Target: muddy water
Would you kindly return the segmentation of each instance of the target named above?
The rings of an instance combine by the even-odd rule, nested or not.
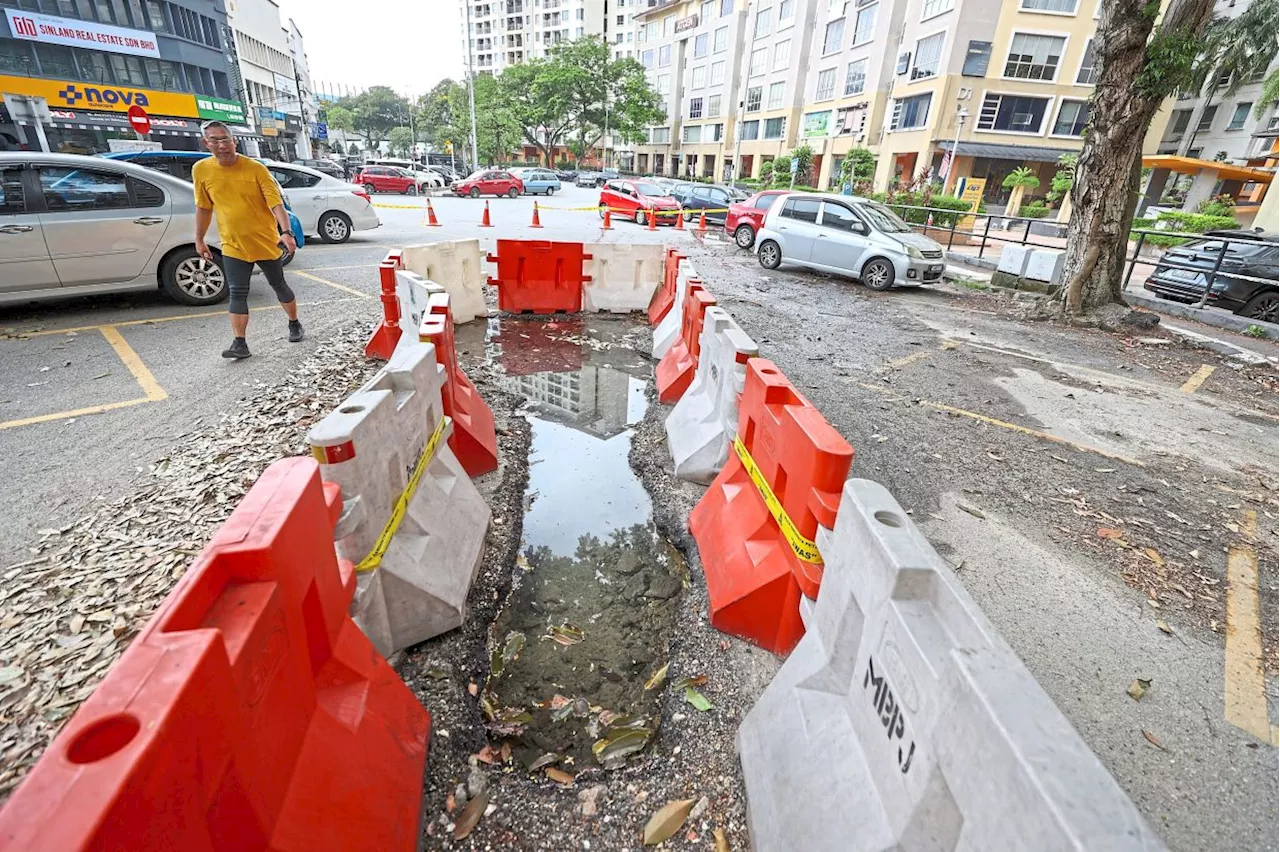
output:
[[[684,569],[677,552],[658,535],[651,522],[650,498],[627,464],[633,426],[645,415],[645,386],[653,364],[626,344],[646,342],[648,329],[631,320],[580,318],[556,321],[504,318],[490,321],[486,352],[505,371],[504,387],[526,396],[533,433],[519,578],[491,632],[492,670],[482,698],[493,737],[509,742],[526,767],[553,767],[571,773],[592,765],[616,766],[644,747],[655,729],[658,689],[645,686],[665,664],[676,596],[681,592]]]

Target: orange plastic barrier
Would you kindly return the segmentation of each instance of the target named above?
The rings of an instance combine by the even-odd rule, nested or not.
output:
[[[384,321],[374,332],[366,344],[365,351],[366,357],[389,360],[401,336],[400,322],[401,316],[396,293],[395,271],[402,268],[401,253],[398,249],[388,253],[385,259],[379,264],[380,286],[380,299],[383,305]]]
[[[822,562],[809,561],[817,554],[816,546],[801,559],[796,538],[815,539],[818,525],[833,529],[841,494],[855,451],[769,360],[757,358],[748,361],[745,385],[740,402],[738,436],[759,476],[767,484],[798,536],[784,533],[737,449],[689,516],[689,528],[697,543],[708,587],[711,624],[717,629],[747,639],[777,654],[790,653],[805,631],[799,610],[801,593],[814,600],[822,578]]]
[[[475,477],[498,468],[496,431],[492,411],[458,364],[454,336],[454,324],[450,307],[450,296],[446,293],[436,293],[431,296],[419,330],[419,341],[435,344],[437,363],[444,369],[445,381],[442,391],[444,413],[453,419],[454,427],[448,439],[448,444],[469,476]]]
[[[584,275],[584,263],[592,257],[585,253],[583,243],[499,239],[497,243],[497,254],[487,255],[488,261],[496,264],[497,276],[489,278],[489,284],[499,288],[498,310],[514,313],[529,312],[543,314],[562,312],[578,313],[582,307],[582,284],[591,277]]]
[[[664,262],[664,272],[662,284],[654,294],[648,309],[648,318],[652,326],[657,326],[674,304],[677,297],[676,289],[680,262],[685,256],[676,249],[667,249]]]
[[[102,683],[61,732],[0,814],[0,848],[16,850],[285,850],[416,849],[420,836],[421,798],[431,717],[347,615],[356,581],[352,564],[337,560],[332,533],[342,503],[337,486],[323,485],[314,459],[297,457],[276,462],[262,475]]]
[[[700,283],[696,283],[691,279],[686,294],[680,336],[662,358],[655,371],[655,377],[659,401],[665,404],[673,404],[681,398],[692,382],[696,371],[700,350],[700,340],[707,308],[716,305],[716,300]]]

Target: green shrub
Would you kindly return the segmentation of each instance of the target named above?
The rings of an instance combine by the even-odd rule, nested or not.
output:
[[[1235,218],[1230,216],[1190,213],[1182,211],[1165,211],[1158,216],[1157,222],[1166,222],[1169,230],[1196,233],[1203,233],[1208,230],[1221,229],[1232,229],[1238,227]]]
[[[866,197],[882,202],[910,224],[925,225],[930,214],[930,210],[906,209],[906,206],[932,208],[934,226],[948,228],[969,212],[969,203],[953,196],[941,195],[915,191],[895,191],[891,193],[873,193]]]
[[[1023,207],[1021,211],[1021,216],[1026,218],[1037,219],[1043,218],[1050,213],[1050,209],[1042,202],[1037,201]]]
[[[1224,217],[1233,216],[1235,205],[1234,199],[1229,195],[1223,194],[1214,198],[1203,201],[1195,208],[1198,214]]]

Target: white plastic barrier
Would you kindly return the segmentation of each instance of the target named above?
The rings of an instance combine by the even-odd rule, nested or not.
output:
[[[665,425],[676,477],[709,485],[727,461],[730,444],[738,428],[738,399],[744,387],[747,359],[758,356],[758,347],[722,307],[709,307],[706,311],[700,342],[699,363],[692,383],[668,416]]]
[[[402,250],[402,265],[404,269],[442,286],[450,294],[455,324],[464,324],[478,317],[486,317],[488,312],[485,297],[485,288],[488,282],[487,265],[476,239],[438,242],[406,247]]]
[[[692,262],[685,258],[680,261],[678,271],[675,296],[676,300],[672,307],[654,330],[654,341],[651,355],[656,360],[661,360],[680,336],[686,292],[689,280],[700,278]]]
[[[584,245],[584,252],[592,257],[584,266],[584,274],[588,277],[583,286],[583,312],[605,311],[619,313],[647,310],[653,294],[662,283],[665,251],[661,245],[632,245],[613,243],[592,243]]]
[[[1023,277],[1029,280],[1054,285],[1059,285],[1065,258],[1065,252],[1054,249],[1036,249],[1031,252]]]
[[[1165,848],[1117,784],[1026,669],[887,490],[868,480],[850,480],[845,486],[834,532],[820,527],[817,541],[826,563],[821,590],[805,635],[739,728],[738,743],[746,783],[750,835],[756,852],[870,852],[874,850],[1050,851],[1161,850]]]
[[[397,349],[384,369],[311,430],[308,438],[324,479],[342,487],[343,512],[335,530],[338,552],[357,566],[357,591],[351,607],[354,620],[384,656],[461,625],[467,596],[481,559],[491,511],[446,442],[453,424],[444,414],[441,393],[445,379],[432,345],[417,343]]]
[[[446,292],[442,285],[427,280],[415,273],[398,269],[395,274],[397,299],[400,310],[400,320],[399,325],[402,331],[398,347],[413,345],[418,342],[418,333],[424,316],[428,309],[431,294]]]
[[[1023,275],[1033,250],[1031,246],[1011,244],[1005,244],[1001,250],[997,266],[997,271],[1020,279]]]

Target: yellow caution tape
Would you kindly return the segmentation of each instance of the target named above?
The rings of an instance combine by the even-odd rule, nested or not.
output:
[[[426,210],[426,206],[408,205],[398,205],[378,203],[370,203],[374,208],[392,209]]]
[[[729,208],[703,208],[683,209],[675,210],[657,210],[658,217],[679,215],[687,213],[696,216],[701,213],[727,213]],[[538,202],[538,210],[569,211],[577,212],[590,211],[598,211],[602,209],[599,205],[565,207],[548,205]],[[426,206],[372,203],[374,208],[424,210]],[[610,208],[610,213],[632,215],[635,211],[614,208]]]
[[[803,536],[798,530],[784,509],[740,438],[735,436],[733,443],[734,449],[780,529],[797,557],[806,562],[819,565],[823,564],[823,560],[815,542]]]
[[[403,519],[405,513],[444,433],[448,417],[442,417],[428,441],[413,471],[405,488],[397,500],[390,516],[369,554],[354,567],[358,573],[370,572],[378,567],[392,539]]]

